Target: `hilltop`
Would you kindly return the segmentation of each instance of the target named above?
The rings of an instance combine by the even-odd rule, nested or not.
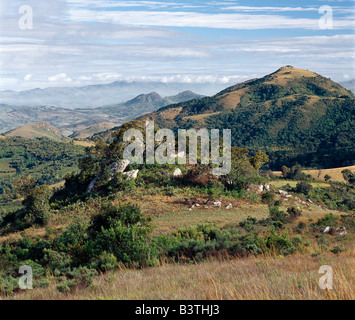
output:
[[[39,123],[24,125],[19,127],[4,134],[9,137],[21,137],[31,139],[37,138],[41,138],[45,137],[56,141],[65,140],[66,138],[58,129],[52,126],[51,126],[45,122],[37,122]]]
[[[278,169],[285,163],[291,165],[298,162],[306,166],[313,166],[334,167],[352,165],[355,158],[353,143],[355,136],[353,129],[355,125],[354,106],[354,94],[331,80],[311,71],[285,66],[272,73],[261,78],[249,80],[227,88],[212,97],[206,97],[164,107],[157,111],[139,118],[139,120],[154,120],[160,127],[173,129],[184,128],[201,128],[232,129],[232,145],[247,147],[251,149],[262,149],[271,155],[271,165]]]

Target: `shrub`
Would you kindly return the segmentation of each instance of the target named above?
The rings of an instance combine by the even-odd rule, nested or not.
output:
[[[302,210],[299,208],[293,207],[289,207],[287,210],[288,215],[287,216],[286,220],[291,223],[292,222],[299,218],[301,216]]]
[[[297,182],[296,188],[296,192],[298,193],[302,193],[306,195],[308,195],[311,190],[313,189],[312,185],[308,184],[310,183],[304,182],[299,182],[298,184]]]
[[[258,222],[257,221],[255,218],[248,216],[249,217],[245,220],[239,223],[239,225],[243,228],[248,232],[250,232],[254,231],[255,227],[254,225]]]
[[[120,261],[126,264],[134,263],[139,265],[145,263],[149,256],[150,251],[149,242],[149,238],[152,228],[150,223],[150,219],[144,216],[138,206],[129,204],[123,205],[117,208],[111,205],[102,208],[103,213],[91,219],[91,224],[88,230],[89,239],[91,242],[91,253],[98,257],[103,251],[107,251],[107,253],[111,253]]]
[[[259,237],[257,241],[259,247],[262,248],[262,251],[267,253],[271,253],[282,254],[287,255],[295,251],[296,249],[294,245],[290,239],[288,239],[288,233],[277,234],[273,228],[270,233],[270,234],[265,237]]]
[[[14,293],[18,288],[18,279],[17,279],[3,271],[0,271],[0,294],[3,295],[13,295]]]
[[[117,265],[117,258],[111,253],[107,253],[105,250],[99,257],[98,263],[98,267],[102,270],[107,270],[114,269]]]
[[[337,255],[344,251],[344,249],[339,247],[340,246],[335,246],[335,247],[329,250],[331,252]]]
[[[89,258],[87,250],[89,243],[87,233],[87,225],[83,223],[79,223],[71,226],[67,229],[59,236],[54,240],[54,246],[58,251],[63,252],[67,254],[71,257],[73,263],[76,264],[87,262]]]
[[[56,288],[59,292],[63,293],[68,292],[70,291],[71,287],[75,286],[77,283],[75,279],[71,279],[73,280],[65,281],[62,283],[56,286]]]
[[[318,219],[317,223],[316,221],[316,226],[320,227],[324,227],[328,226],[333,227],[337,224],[338,220],[338,218],[332,214],[327,214],[329,215],[326,215],[322,218]]]
[[[282,211],[277,207],[270,207],[269,210],[269,218],[273,221],[284,223],[287,214],[283,211]]]
[[[275,202],[275,193],[271,191],[267,191],[266,193],[262,194],[261,199],[263,203],[268,204],[269,208],[270,207],[274,206]]]

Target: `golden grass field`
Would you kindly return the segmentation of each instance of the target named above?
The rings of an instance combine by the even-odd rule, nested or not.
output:
[[[329,169],[311,170],[301,170],[306,174],[310,174],[314,179],[319,180],[323,180],[324,182],[324,177],[327,173],[331,177],[330,181],[345,182],[345,181],[341,172],[342,171],[346,169],[348,169],[351,171],[355,171],[355,165],[353,166],[342,167]],[[279,176],[281,176],[281,171],[273,171],[274,175]]]
[[[86,140],[72,140],[74,144],[75,145],[85,147],[92,147],[96,144],[92,141]]]
[[[313,258],[308,254],[297,254],[287,257],[275,256],[252,257],[229,260],[223,259],[190,265],[164,264],[158,267],[146,268],[141,270],[133,269],[122,269],[116,272],[104,274],[96,278],[91,286],[85,289],[77,289],[65,294],[56,291],[56,283],[51,283],[47,288],[22,292],[10,299],[52,300],[152,300],[252,300],[351,300],[355,298],[354,292],[355,276],[354,263],[355,265],[354,251],[338,256],[327,254]],[[317,273],[321,265],[330,265],[333,270],[333,290],[323,290],[317,285],[322,274]]]

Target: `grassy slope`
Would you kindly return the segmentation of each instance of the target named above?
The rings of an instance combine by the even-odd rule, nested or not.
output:
[[[355,281],[354,264],[354,250],[351,240],[338,243],[348,249],[338,257],[326,251],[315,257],[310,254],[316,252],[320,249],[314,241],[304,251],[291,256],[283,257],[260,256],[230,260],[223,258],[193,265],[175,265],[162,263],[161,267],[146,268],[141,270],[123,269],[97,277],[92,286],[83,290],[77,289],[64,294],[57,291],[55,283],[48,278],[50,285],[46,288],[23,292],[11,298],[20,299],[185,299],[355,299],[352,285]],[[187,194],[181,194],[171,197],[159,195],[129,196],[114,200],[114,203],[130,201],[141,204],[144,213],[153,216],[153,222],[156,226],[155,234],[166,233],[192,224],[211,222],[221,227],[235,225],[250,216],[260,219],[267,217],[267,206],[242,200],[223,199],[223,205],[233,202],[233,209],[198,209],[188,210],[188,206],[181,201]],[[80,204],[57,213],[51,220],[47,228],[26,230],[26,234],[36,237],[51,237],[50,233],[64,228],[75,221],[87,221],[94,212],[98,203],[94,201]],[[309,225],[309,219],[316,220],[328,213],[339,215],[343,213],[325,209],[314,204],[306,206],[295,197],[283,203],[283,209],[292,204],[301,206],[303,210],[302,217],[296,222],[303,221]],[[320,266],[326,264],[332,266],[335,276],[335,291],[321,291],[318,286],[319,275],[318,270]],[[22,236],[18,233],[0,238],[0,242]],[[337,244],[337,239],[327,234],[327,241]],[[201,201],[205,199],[201,197],[196,199]]]
[[[6,136],[12,137],[16,136],[23,137],[29,139],[39,138],[44,137],[57,141],[65,140],[66,138],[61,134],[59,130],[51,126],[44,122],[38,122],[40,123],[24,125],[12,130],[7,133],[6,132]]]
[[[332,254],[323,255],[316,258],[311,258],[306,254],[299,254],[289,257],[253,257],[227,261],[218,261],[206,262],[194,265],[168,265],[140,270],[122,270],[97,277],[91,287],[84,290],[75,290],[67,294],[63,294],[57,291],[54,283],[45,289],[22,292],[14,298],[19,299],[34,299],[99,300],[125,300],[157,300],[161,299],[184,300],[251,300],[255,299],[276,300],[304,300],[346,299],[351,300],[355,298],[353,286],[355,275],[353,267],[355,260],[353,251],[338,257]],[[334,290],[321,290],[318,285],[320,274],[318,274],[319,267],[325,264],[332,266],[334,274]]]
[[[346,169],[348,169],[351,171],[355,171],[355,165],[353,166],[344,167],[338,168],[327,169],[315,170],[304,170],[302,171],[306,174],[310,174],[313,178],[320,180],[324,180],[324,176],[327,174],[331,177],[330,181],[344,182],[346,182],[345,181],[341,172],[342,171]],[[278,176],[281,176],[281,171],[275,171],[274,174]]]

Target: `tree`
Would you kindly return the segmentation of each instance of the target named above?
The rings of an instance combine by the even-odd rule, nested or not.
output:
[[[350,184],[354,186],[355,186],[355,173],[351,172],[349,169],[346,169],[340,172],[343,174],[344,180],[348,182]]]
[[[262,166],[264,164],[268,162],[269,160],[269,158],[267,154],[260,150],[258,150],[254,156],[249,159],[250,162],[253,167],[257,170],[259,170]]]
[[[281,169],[282,175],[283,178],[287,178],[288,174],[290,170],[287,166],[283,165]]]
[[[231,154],[231,170],[229,174],[221,177],[221,180],[228,189],[231,190],[235,189],[236,190],[246,189],[257,175],[255,168],[251,165],[250,160],[248,157],[248,153],[249,153],[248,149],[239,147],[232,147]]]
[[[18,179],[15,179],[14,183],[14,187],[17,197],[22,197],[26,198],[34,187],[36,182],[31,176],[32,175],[27,175],[23,177]]]
[[[331,178],[331,176],[327,174],[324,176],[324,179],[327,183]]]
[[[49,201],[52,194],[52,190],[46,185],[36,187],[30,191],[28,195],[23,202],[23,203],[26,208],[27,212],[26,216],[30,218],[31,223],[40,225],[44,225],[48,222],[50,214],[50,210]]]

